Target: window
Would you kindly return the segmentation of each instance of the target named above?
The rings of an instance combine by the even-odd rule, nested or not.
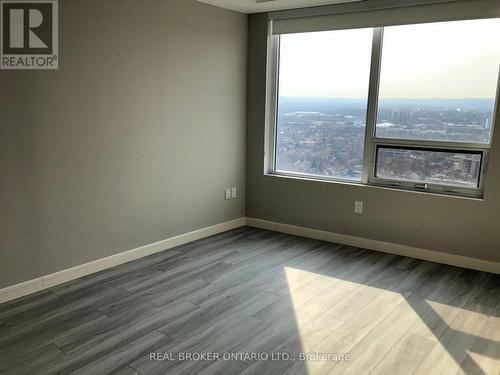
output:
[[[347,180],[361,183],[481,197],[493,129],[500,60],[500,19],[487,19],[431,23],[425,24],[273,35],[275,65],[274,80],[275,94],[273,115],[273,156],[269,169],[272,173],[313,176],[335,180]]]
[[[283,35],[280,41],[280,58],[278,108],[276,142],[276,170],[282,171],[325,176],[351,180],[361,180],[369,82],[372,41],[372,29],[359,29]],[[339,98],[332,102],[331,97]]]
[[[470,151],[456,151],[409,148],[389,146],[377,146],[376,176],[390,180],[414,182],[420,183],[420,187],[425,189],[427,184],[432,184],[447,185],[457,187],[468,187],[475,188],[479,187],[479,176],[481,168],[481,153]]]
[[[498,20],[474,20],[388,27],[384,29],[376,135],[380,137],[403,139],[426,140],[488,144],[490,139],[500,57],[499,39],[500,29]]]

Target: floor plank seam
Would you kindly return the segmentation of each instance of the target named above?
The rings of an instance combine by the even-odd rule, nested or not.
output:
[[[426,357],[427,356],[423,356],[419,362],[418,360],[418,364],[415,367],[413,371],[412,371],[410,375],[412,375],[416,373],[424,361],[425,361]],[[427,355],[433,350],[436,345],[439,345],[439,340],[437,340],[429,349],[427,353]]]
[[[140,369],[138,369],[132,365],[132,363],[131,361],[128,365],[128,367],[132,368],[134,371],[141,375],[146,375],[142,372],[138,370]]]

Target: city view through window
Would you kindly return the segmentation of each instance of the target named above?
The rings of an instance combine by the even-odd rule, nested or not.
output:
[[[491,19],[389,27],[384,28],[376,127],[376,137],[416,141],[439,141],[451,145],[457,143],[490,144],[500,59],[500,19]],[[276,170],[360,181],[362,177],[373,29],[346,30],[284,35],[280,36],[279,85],[276,142]],[[387,179],[476,187],[480,172],[481,154],[464,152],[439,152],[383,148],[378,150],[375,175]]]

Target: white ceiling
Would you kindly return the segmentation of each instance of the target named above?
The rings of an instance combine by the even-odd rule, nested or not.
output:
[[[324,5],[361,1],[363,0],[197,0],[202,2],[221,7],[246,13],[254,13],[279,10],[299,8]]]

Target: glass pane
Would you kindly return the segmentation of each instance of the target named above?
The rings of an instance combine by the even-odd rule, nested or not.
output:
[[[383,48],[376,133],[378,137],[406,139],[484,143],[489,143],[500,60],[500,19],[489,19],[388,27],[384,31]]]
[[[373,29],[357,29],[284,35],[280,37],[279,83],[276,146],[276,170],[281,171],[326,176],[342,179],[360,180],[362,175],[363,155],[372,39]]]
[[[467,187],[478,187],[482,156],[481,153],[475,153],[452,151],[438,151],[419,149],[410,149],[394,147],[379,147],[377,151],[377,161],[376,176],[382,178],[389,179],[410,181],[420,183],[440,184]]]

